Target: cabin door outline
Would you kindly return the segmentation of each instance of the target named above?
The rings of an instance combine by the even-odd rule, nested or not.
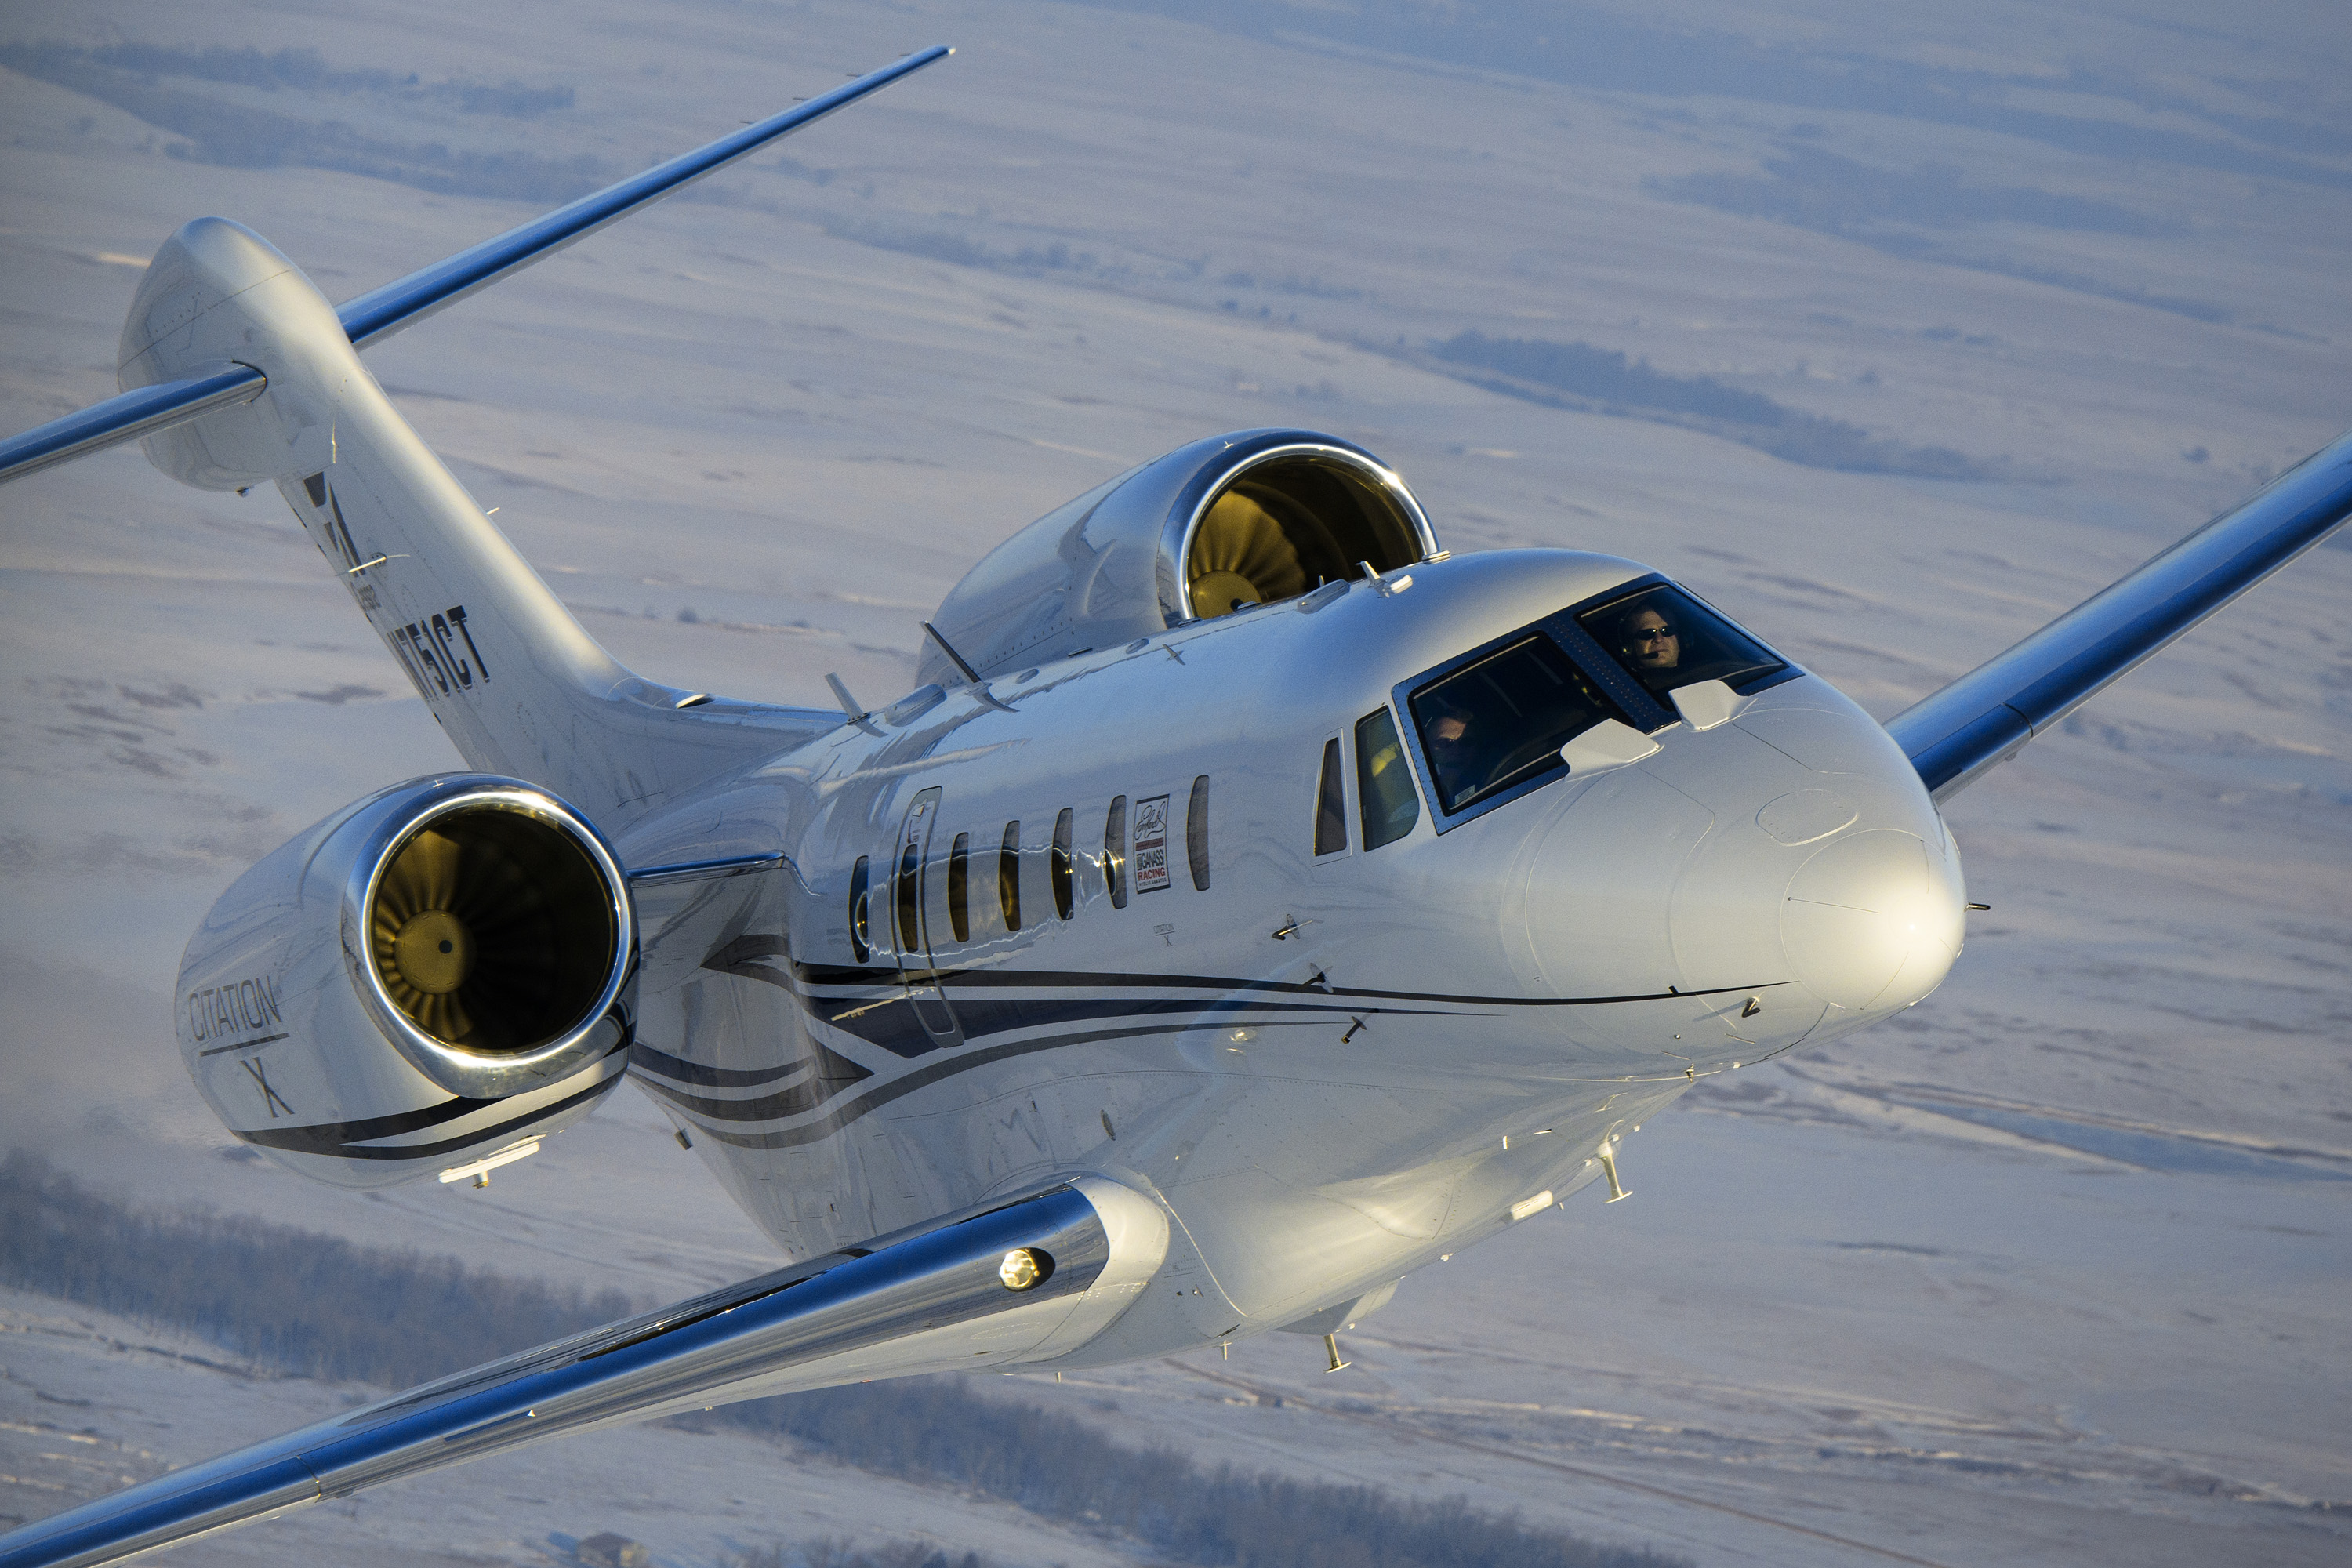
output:
[[[931,884],[945,876],[944,860],[935,860],[930,848],[940,813],[941,787],[934,786],[920,791],[909,805],[896,843],[891,888],[893,936],[906,995],[935,1048],[951,1048],[964,1040],[955,1015],[938,981],[930,922],[932,909],[945,890]]]

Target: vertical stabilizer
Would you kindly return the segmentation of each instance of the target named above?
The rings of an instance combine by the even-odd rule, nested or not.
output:
[[[298,268],[248,228],[208,217],[187,224],[160,250],[135,298],[123,336],[120,381],[125,391],[243,364],[268,378],[262,395],[145,438],[151,461],[184,483],[218,489],[275,483],[470,768],[541,784],[613,832],[649,806],[738,763],[777,752],[835,726],[828,716],[711,700],[635,678],[585,632],[400,415],[360,360],[333,309]]]

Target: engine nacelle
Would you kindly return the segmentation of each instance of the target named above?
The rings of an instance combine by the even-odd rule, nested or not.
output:
[[[1398,476],[1354,444],[1312,431],[1263,428],[1199,440],[1122,474],[1031,523],[984,556],[948,595],[930,619],[942,636],[984,677],[1310,592],[1325,583],[1403,567],[1437,553],[1436,539],[1419,504]],[[960,678],[943,653],[926,642],[918,679],[954,685]]]
[[[625,873],[591,823],[544,789],[496,775],[459,774],[409,781],[339,811],[256,864],[217,901],[190,942],[180,970],[177,1026],[184,1061],[200,1091],[231,1132],[283,1164],[341,1186],[378,1187],[477,1163],[583,1118],[620,1079],[632,1035],[635,963],[635,914]]]

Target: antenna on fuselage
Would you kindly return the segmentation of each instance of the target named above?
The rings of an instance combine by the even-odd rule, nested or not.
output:
[[[921,625],[924,631],[941,649],[965,679],[967,686],[985,703],[1007,712],[1015,711],[1011,706],[994,698],[977,671],[963,658],[940,631],[929,621],[922,621]]]
[[[925,633],[936,643],[962,674],[969,684],[978,684],[981,679],[976,670],[965,661],[940,632],[928,620],[920,623]]]
[[[871,713],[858,703],[837,674],[829,672],[824,678],[842,710],[850,723],[871,732],[880,733],[870,721]]]

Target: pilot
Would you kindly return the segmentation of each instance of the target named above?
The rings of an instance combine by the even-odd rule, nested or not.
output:
[[[1619,641],[1622,653],[1639,670],[1672,670],[1679,666],[1680,649],[1678,632],[1657,608],[1643,606],[1629,616],[1622,626]]]
[[[1467,736],[1471,727],[1471,715],[1460,708],[1446,708],[1432,721],[1426,731],[1432,767],[1436,773],[1444,795],[1450,799],[1463,795],[1469,786],[1477,782],[1471,775],[1477,761]]]

